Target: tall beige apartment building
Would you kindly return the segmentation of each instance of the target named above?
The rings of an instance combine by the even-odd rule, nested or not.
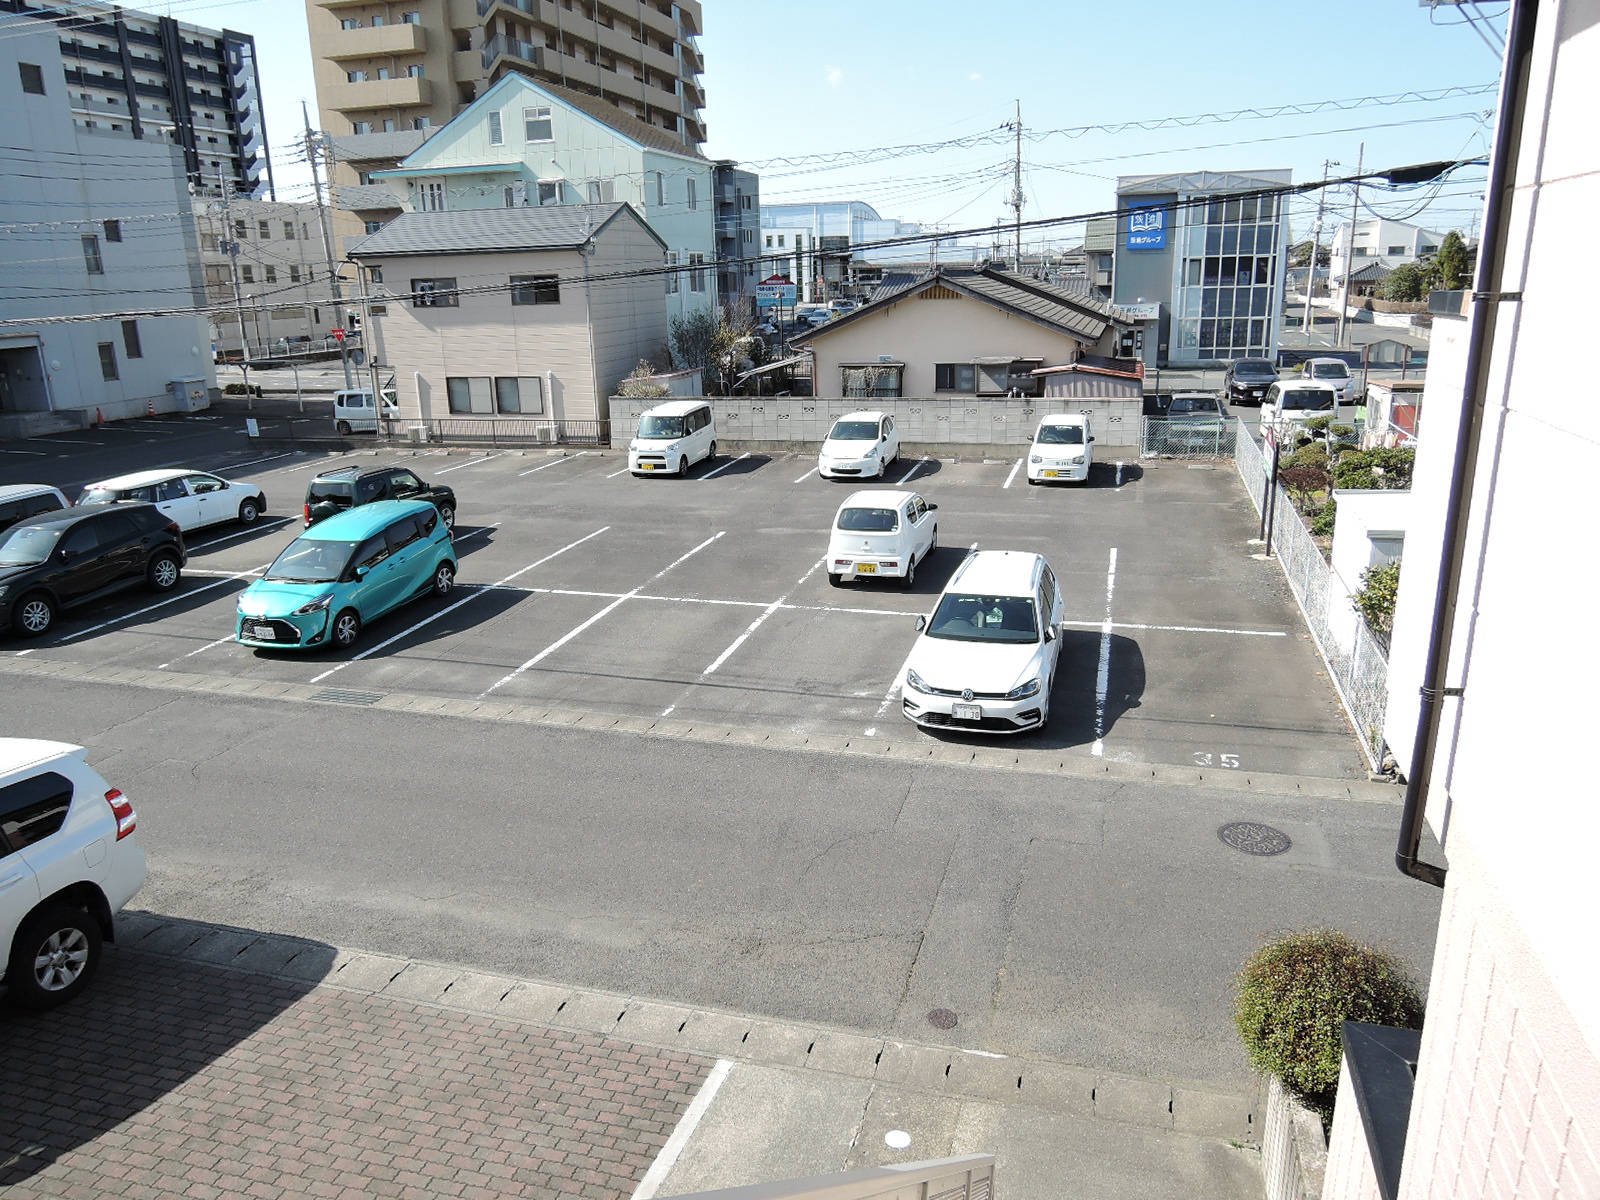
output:
[[[447,123],[507,73],[516,72],[598,97],[630,116],[663,130],[693,152],[705,141],[702,55],[696,40],[703,24],[700,0],[394,0],[306,0],[321,125],[341,146],[333,168],[333,183],[347,187],[365,183],[364,172],[393,164],[395,153],[369,155],[351,146],[351,139],[373,134],[417,132],[423,137],[387,141],[419,144],[429,130]]]

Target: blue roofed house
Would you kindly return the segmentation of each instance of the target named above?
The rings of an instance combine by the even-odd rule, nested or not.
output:
[[[684,269],[663,274],[668,319],[717,303],[713,164],[659,127],[644,122],[599,99],[556,85],[513,74],[504,77],[394,168],[370,173],[371,182],[389,187],[405,211],[424,212],[594,204],[627,203],[665,244],[665,262]]]

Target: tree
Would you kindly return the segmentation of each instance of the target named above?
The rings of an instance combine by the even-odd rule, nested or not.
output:
[[[667,386],[653,379],[657,373],[653,365],[647,360],[640,360],[636,367],[618,386],[617,393],[621,397],[642,398],[659,398],[668,396],[672,393]]]
[[[1386,565],[1369,568],[1361,573],[1361,588],[1350,597],[1353,607],[1360,612],[1370,628],[1386,643],[1392,628],[1402,563],[1396,561]]]
[[[1415,448],[1390,448],[1378,447],[1367,450],[1348,450],[1340,455],[1333,465],[1334,487],[1345,490],[1408,490],[1411,485],[1415,456]]]
[[[670,324],[670,347],[675,364],[681,369],[701,369],[704,373],[704,390],[711,395],[727,395],[731,393],[735,378],[750,360],[754,346],[760,339],[754,334],[748,318],[724,309],[703,309],[673,318]]]
[[[1431,283],[1433,287],[1445,290],[1458,290],[1466,285],[1470,270],[1469,256],[1464,242],[1459,232],[1452,230],[1444,238],[1438,250],[1429,262]]]
[[[1310,257],[1312,242],[1308,239],[1294,244],[1289,249],[1289,266],[1294,267],[1306,267]],[[1331,260],[1331,252],[1330,248],[1319,243],[1316,247],[1316,263],[1318,267],[1327,267]]]
[[[1416,302],[1425,299],[1427,273],[1423,267],[1415,263],[1404,263],[1394,269],[1384,281],[1384,300],[1396,302]]]

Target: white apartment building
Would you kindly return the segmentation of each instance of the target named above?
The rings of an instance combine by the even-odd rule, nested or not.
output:
[[[1375,264],[1389,270],[1406,263],[1415,262],[1436,252],[1445,234],[1418,226],[1401,222],[1373,218],[1356,221],[1354,228],[1354,261],[1348,265],[1356,272]],[[1351,223],[1345,222],[1335,230],[1332,241],[1329,278],[1337,282],[1344,278],[1351,241]]]

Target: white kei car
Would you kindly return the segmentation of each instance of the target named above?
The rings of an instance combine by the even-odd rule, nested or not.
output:
[[[900,455],[900,437],[894,416],[882,411],[860,411],[842,415],[833,425],[819,453],[818,473],[824,478],[863,477],[881,478]]]
[[[1084,414],[1052,414],[1042,419],[1029,452],[1026,467],[1026,477],[1029,485],[1049,481],[1087,481],[1092,463],[1094,438],[1089,416]]]
[[[901,692],[903,715],[924,728],[1004,734],[1042,728],[1049,719],[1050,698],[1061,645],[1063,606],[1055,575],[1042,555],[1015,551],[974,551],[954,574],[930,617],[917,617],[918,638],[908,658]]]
[[[914,586],[916,567],[937,550],[937,505],[927,503],[920,494],[911,491],[867,490],[853,493],[838,509],[830,536],[826,562],[829,583],[841,587],[846,581],[885,577],[898,578],[907,591]]]
[[[263,490],[251,484],[232,482],[205,472],[177,469],[157,469],[138,472],[87,485],[75,502],[76,506],[127,501],[152,503],[187,532],[209,525],[233,521],[252,526],[266,511],[266,498]]]

